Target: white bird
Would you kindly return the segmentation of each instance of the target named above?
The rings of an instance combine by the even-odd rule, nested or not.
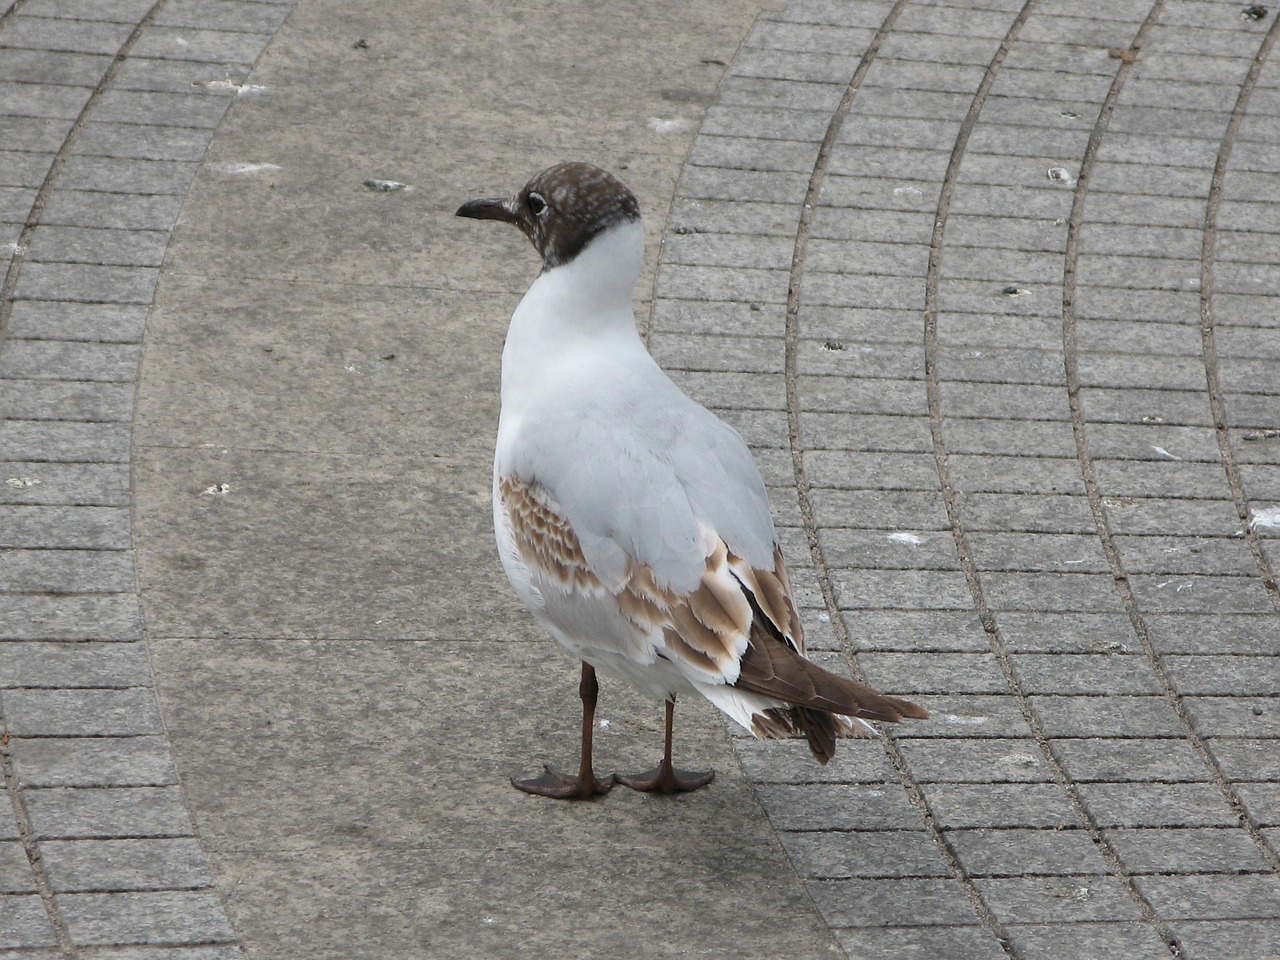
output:
[[[469,200],[456,215],[514,223],[530,238],[544,264],[512,316],[502,356],[501,407],[493,476],[494,525],[502,564],[518,596],[543,626],[582,663],[582,753],[577,777],[550,768],[536,779],[512,781],[519,789],[549,797],[586,799],[609,790],[615,778],[594,776],[591,751],[598,668],[666,702],[666,742],[662,763],[649,773],[616,778],[635,789],[680,792],[704,786],[715,773],[676,771],[671,762],[673,708],[677,694],[698,693],[759,738],[804,734],[816,759],[824,764],[834,755],[836,738],[869,721],[927,717],[925,709],[830,673],[805,658],[802,630],[759,470],[740,434],[681,392],[649,355],[636,329],[631,301],[643,258],[643,234],[636,196],[608,172],[585,162],[559,164],[537,174],[515,197]]]

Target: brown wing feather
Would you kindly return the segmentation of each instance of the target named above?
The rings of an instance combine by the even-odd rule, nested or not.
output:
[[[525,563],[544,572],[567,589],[599,589],[603,585],[588,566],[579,541],[567,519],[559,510],[557,505],[540,485],[528,483],[515,476],[501,478],[499,485],[500,497],[510,522],[513,540]]]
[[[659,631],[667,650],[701,672],[727,678],[737,663],[737,687],[773,698],[793,706],[765,711],[770,717],[758,717],[758,735],[777,736],[789,729],[805,735],[819,760],[825,763],[833,753],[838,726],[830,714],[888,722],[929,716],[923,708],[828,672],[803,657],[803,633],[780,549],[775,549],[773,571],[751,567],[719,541],[706,560],[706,571],[699,586],[686,597],[658,585],[648,567],[632,562],[624,582],[613,592],[623,614],[641,629]],[[501,479],[499,488],[515,544],[524,560],[569,589],[601,590],[606,588],[588,566],[577,536],[554,500],[539,486],[512,476]]]

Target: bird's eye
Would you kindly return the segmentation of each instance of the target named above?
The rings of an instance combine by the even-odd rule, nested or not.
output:
[[[527,201],[530,211],[536,216],[542,216],[546,211],[548,206],[546,201],[540,194],[533,192],[528,195]]]

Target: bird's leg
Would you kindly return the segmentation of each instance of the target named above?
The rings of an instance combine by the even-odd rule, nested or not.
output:
[[[604,794],[614,785],[615,777],[611,774],[599,780],[595,777],[592,764],[592,740],[595,708],[598,696],[598,683],[594,668],[584,661],[582,665],[579,693],[583,710],[580,773],[575,777],[546,766],[544,774],[532,779],[511,781],[516,788],[528,793],[559,799],[583,800]]]
[[[665,702],[666,721],[665,728],[665,747],[663,759],[657,767],[644,773],[633,775],[618,775],[616,779],[628,787],[640,791],[656,791],[667,794],[693,791],[711,782],[714,777],[714,770],[699,772],[676,770],[672,764],[673,721],[675,704],[674,696]]]

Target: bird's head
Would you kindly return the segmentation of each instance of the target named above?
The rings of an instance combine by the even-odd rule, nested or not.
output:
[[[641,218],[636,196],[608,171],[585,162],[565,162],[537,173],[514,197],[475,199],[463,204],[455,214],[461,217],[496,220],[514,224],[526,234],[542,257],[545,271],[566,264],[573,260],[593,238],[619,223],[636,222]]]

